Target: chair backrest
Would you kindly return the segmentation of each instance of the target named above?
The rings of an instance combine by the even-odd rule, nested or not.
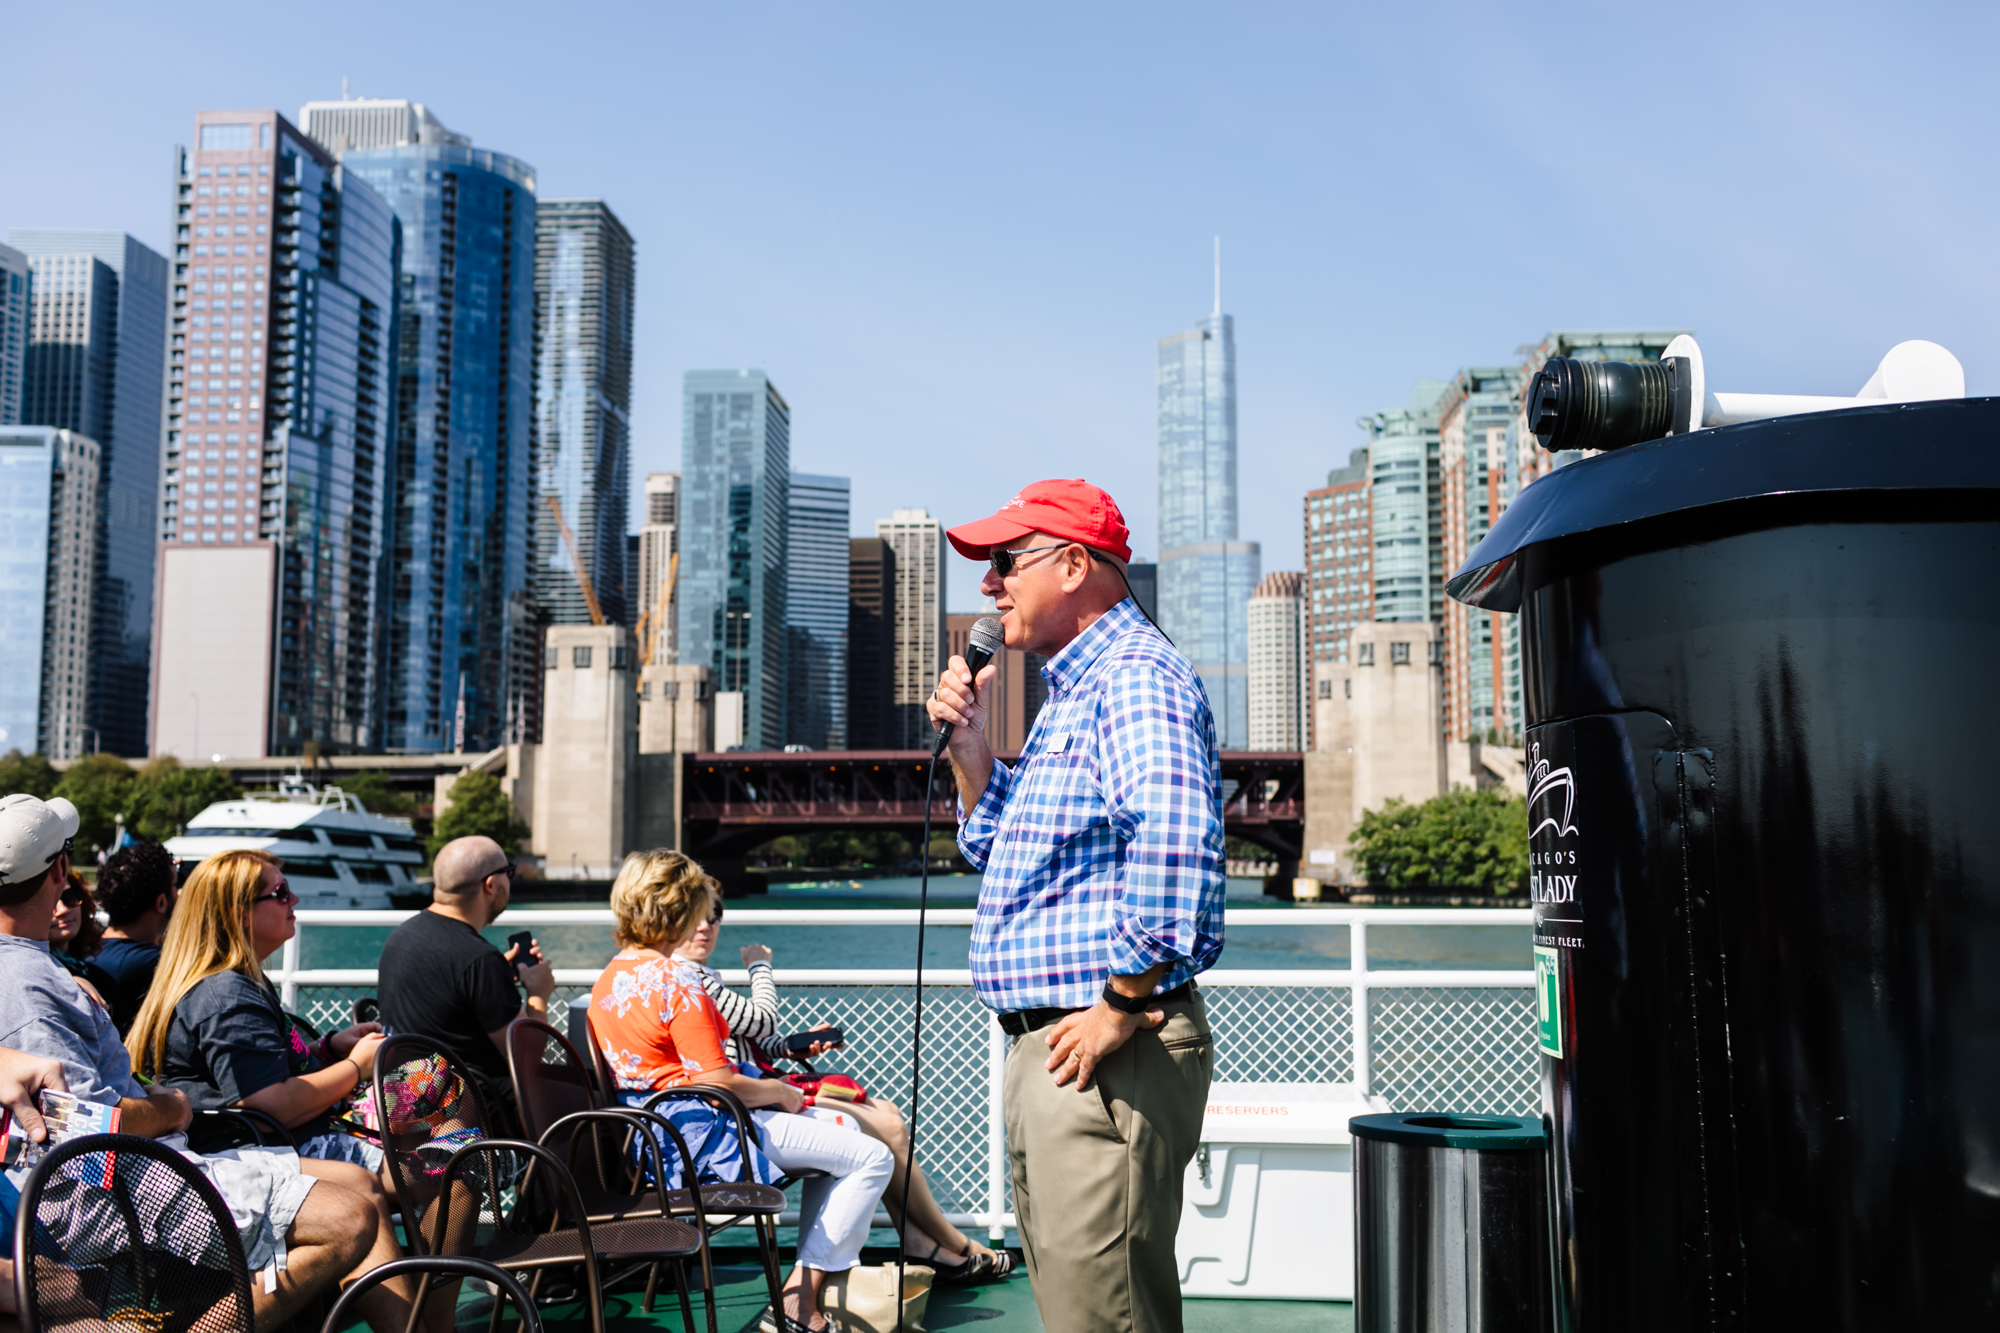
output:
[[[583,1057],[559,1030],[544,1021],[524,1016],[513,1021],[507,1030],[508,1057],[516,1103],[528,1138],[555,1147],[585,1193],[628,1190],[633,1185],[630,1134],[620,1134],[615,1125],[599,1119],[570,1124],[551,1138],[551,1128],[565,1117],[601,1106],[590,1070]]]
[[[444,1278],[469,1278],[484,1282],[497,1289],[495,1303],[503,1296],[511,1302],[519,1319],[521,1333],[542,1333],[543,1323],[533,1300],[514,1275],[476,1258],[461,1256],[417,1256],[394,1259],[373,1269],[346,1287],[323,1324],[321,1333],[337,1333],[360,1320],[359,1307],[367,1292],[382,1282],[412,1274],[428,1273]]]
[[[528,1138],[538,1140],[559,1118],[580,1111],[594,1109],[599,1103],[590,1068],[571,1043],[552,1025],[525,1015],[513,1021],[507,1029],[508,1059],[517,1105]]]
[[[588,1013],[585,1017],[585,1036],[589,1051],[589,1056],[599,1095],[606,1105],[615,1104],[619,1090],[606,1058],[602,1045],[596,1037]]]
[[[76,1138],[49,1151],[34,1168],[21,1195],[14,1242],[21,1333],[88,1328],[124,1327],[158,1333],[181,1333],[199,1327],[202,1333],[253,1333],[254,1319],[249,1273],[231,1213],[211,1184],[181,1155],[151,1140],[122,1134]]]
[[[373,1095],[376,1119],[386,1163],[404,1213],[412,1250],[427,1253],[435,1248],[422,1221],[437,1199],[444,1167],[453,1153],[466,1144],[488,1137],[489,1117],[475,1082],[454,1067],[449,1058],[427,1039],[412,1035],[396,1035],[385,1040],[375,1054]]]

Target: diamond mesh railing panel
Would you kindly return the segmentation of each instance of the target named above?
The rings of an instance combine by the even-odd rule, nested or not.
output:
[[[342,1029],[353,1023],[352,1008],[355,999],[376,995],[376,987],[370,985],[348,986],[326,986],[300,985],[294,1011],[324,1033]],[[589,993],[591,987],[557,985],[549,1002],[550,1022],[568,1036],[568,1006],[572,998]]]
[[[353,1023],[353,1002],[364,996],[374,996],[375,988],[371,986],[337,987],[315,986],[300,986],[294,1012],[324,1033],[339,1031]]]
[[[1347,988],[1232,987],[1209,986],[1201,991],[1216,1041],[1215,1082],[1345,1082],[1353,1079],[1352,1002]]]
[[[1384,988],[1370,991],[1372,1086],[1399,1111],[1439,1111],[1520,1115],[1538,1112],[1541,1103],[1539,1058],[1534,1036],[1535,998],[1532,988]]]
[[[939,1202],[947,1212],[985,1213],[987,1205],[989,1046],[992,1018],[967,986],[925,986],[922,1097],[918,1127],[918,1158]],[[843,1031],[849,1046],[817,1058],[815,1066],[825,1071],[848,1073],[878,1097],[910,1113],[910,1057],[914,988],[909,986],[787,986],[780,991],[784,1006],[781,1028],[793,1032],[828,1020]]]

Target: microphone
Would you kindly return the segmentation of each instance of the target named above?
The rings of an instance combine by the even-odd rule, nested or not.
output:
[[[980,619],[971,627],[965,659],[970,672],[976,681],[977,675],[1004,647],[1004,627],[1000,618],[988,616]],[[953,730],[953,724],[945,723],[938,728],[934,742],[932,754],[933,761],[941,755]]]

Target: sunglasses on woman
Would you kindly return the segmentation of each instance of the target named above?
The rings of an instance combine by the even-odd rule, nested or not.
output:
[[[85,903],[87,896],[86,890],[79,888],[71,887],[65,889],[60,896],[60,901],[63,906],[72,908],[81,906]]]
[[[252,902],[253,906],[266,901],[277,901],[287,904],[297,903],[300,899],[291,891],[287,882],[282,881],[275,890],[253,897]]]

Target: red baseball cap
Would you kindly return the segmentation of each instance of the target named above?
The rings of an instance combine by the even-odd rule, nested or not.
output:
[[[948,530],[947,535],[953,546],[968,559],[986,561],[991,549],[1036,532],[1073,541],[1117,557],[1121,561],[1130,562],[1129,529],[1116,502],[1107,492],[1081,479],[1049,479],[1027,485],[993,516]]]

